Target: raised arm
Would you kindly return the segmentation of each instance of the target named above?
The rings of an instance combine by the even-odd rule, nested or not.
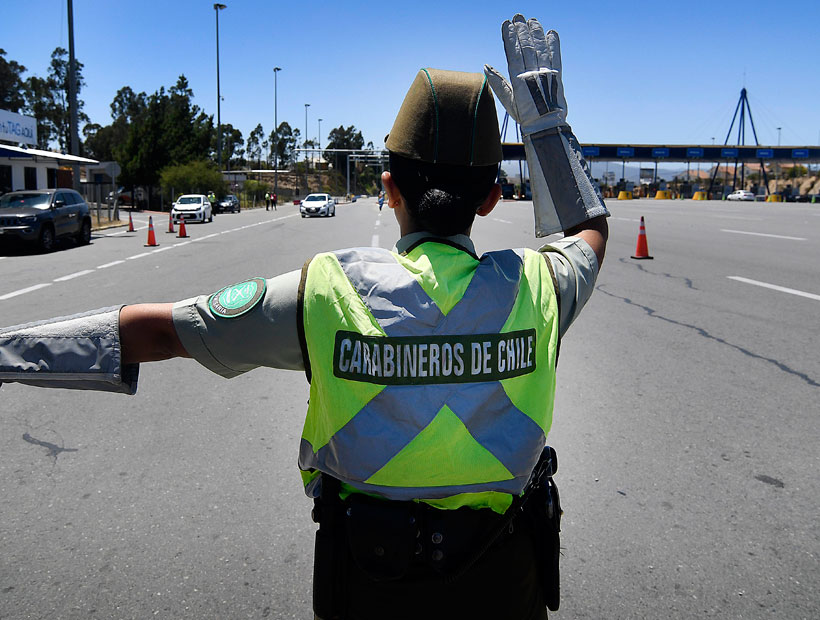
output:
[[[609,213],[598,188],[591,177],[577,140],[566,120],[567,106],[562,81],[562,63],[558,33],[552,30],[546,33],[536,18],[527,20],[518,13],[513,19],[502,24],[502,34],[510,77],[509,82],[494,68],[485,65],[485,74],[496,95],[509,114],[521,127],[533,194],[536,236],[541,237],[560,232],[581,237],[592,247],[600,263],[603,258],[607,235],[606,218]]]

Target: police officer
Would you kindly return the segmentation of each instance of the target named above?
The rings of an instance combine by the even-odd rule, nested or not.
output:
[[[387,140],[391,168],[381,178],[402,234],[394,250],[355,248],[317,254],[302,270],[267,279],[255,278],[176,304],[140,304],[0,330],[0,381],[135,393],[140,362],[189,356],[228,379],[259,366],[303,370],[310,382],[310,397],[298,463],[307,494],[316,500],[313,517],[319,523],[314,574],[314,610],[319,618],[546,618],[552,574],[542,555],[558,556],[554,541],[544,548],[539,508],[529,499],[551,422],[559,341],[591,294],[605,250],[607,210],[588,174],[566,120],[557,35],[518,15],[502,27],[512,82],[486,66],[484,75],[422,68],[412,83]],[[523,130],[532,183],[538,236],[564,231],[566,237],[539,248],[490,252],[479,257],[469,236],[475,216],[489,215],[501,196],[496,179],[501,152],[495,105],[488,83]],[[250,341],[257,346],[236,348],[233,343]],[[552,506],[552,494],[537,501]]]

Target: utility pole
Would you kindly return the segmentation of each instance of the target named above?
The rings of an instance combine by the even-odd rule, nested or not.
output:
[[[70,155],[79,156],[77,93],[76,64],[74,46],[73,17],[73,0],[67,0],[69,51],[68,84],[68,93],[70,117],[69,122],[70,143],[69,148]],[[78,192],[80,188],[79,169],[79,164],[72,164],[73,189]]]
[[[306,144],[308,137],[308,108],[311,104],[305,102],[305,130],[304,143]],[[305,172],[305,188],[306,194],[309,193],[308,182],[308,168],[307,155],[307,151],[305,148],[305,156],[304,160]]]
[[[274,186],[274,194],[278,200],[278,147],[279,143],[278,128],[278,119],[277,102],[278,92],[277,75],[281,68],[282,67],[273,67],[275,82],[275,94],[274,98],[275,106],[275,125],[274,130],[275,144],[274,151],[275,157]]]
[[[221,145],[222,136],[221,133],[221,99],[220,86],[219,63],[219,20],[218,22],[219,11],[226,8],[226,4],[214,3],[213,6],[216,16],[216,65],[217,87],[217,119],[218,123],[217,130],[217,165],[221,175],[222,168]]]

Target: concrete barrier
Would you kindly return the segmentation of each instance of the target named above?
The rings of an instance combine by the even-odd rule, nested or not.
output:
[[[621,200],[632,200],[633,198],[632,192],[621,190],[623,191],[619,191],[618,198],[616,199]]]
[[[670,192],[665,190],[661,190],[657,191],[654,197],[655,200],[666,200],[670,199]]]
[[[696,191],[693,196],[693,200],[707,200],[706,192],[704,191]]]

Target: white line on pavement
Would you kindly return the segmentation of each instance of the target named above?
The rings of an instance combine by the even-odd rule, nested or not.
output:
[[[498,222],[506,224],[512,224],[512,222],[510,221],[499,218],[492,218],[492,220]]]
[[[780,286],[768,283],[736,276],[727,276],[727,278],[733,280],[766,288],[799,296],[815,300],[820,301],[820,295]]]
[[[8,299],[24,294],[41,289],[46,287],[51,286],[52,283],[44,283],[22,289],[0,296],[0,300],[4,300]]]
[[[374,247],[379,247],[379,235],[375,233],[372,237],[371,242],[371,246]]]
[[[741,234],[766,237],[776,238],[788,240],[794,240],[803,241],[808,240],[805,238],[772,234],[752,232],[727,229],[721,229],[722,232],[732,233],[737,234]]]
[[[113,261],[96,267],[96,269],[104,269],[113,266],[125,263],[126,261],[136,259],[177,247],[187,245],[198,239],[190,240],[134,255],[121,260]],[[240,227],[219,233],[213,233],[197,240],[205,239],[229,232],[237,232],[244,229],[275,222],[297,216],[297,214],[292,214]],[[22,289],[0,296],[0,301],[6,300],[21,295],[41,289],[52,285],[52,283],[44,283]],[[93,272],[95,270],[85,270],[54,279],[53,282],[61,282],[70,280]],[[99,236],[114,236],[126,234],[128,230],[115,233],[104,234]],[[141,230],[148,227],[144,226],[135,230]],[[8,257],[2,256],[0,260]]]
[[[641,219],[633,218],[627,218],[621,217],[611,216],[610,219],[624,221],[635,222],[639,222],[640,220]]]
[[[84,270],[79,272],[78,272],[57,278],[52,281],[56,282],[61,282],[70,280],[93,272],[95,270]]]

